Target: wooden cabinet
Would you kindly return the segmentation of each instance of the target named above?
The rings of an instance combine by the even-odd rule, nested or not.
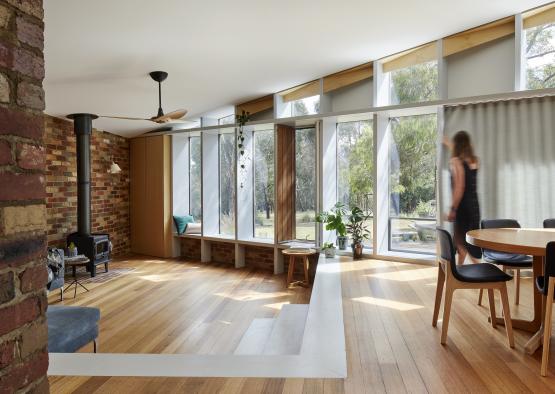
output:
[[[155,136],[151,137],[139,137],[131,140],[130,151],[130,208],[131,230],[131,252],[159,257],[171,257],[172,249],[171,179],[171,141],[170,136]]]

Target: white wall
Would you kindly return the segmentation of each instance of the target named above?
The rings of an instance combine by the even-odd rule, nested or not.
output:
[[[514,37],[510,36],[447,57],[447,86],[449,98],[465,97],[489,94],[509,92],[514,90],[515,70],[514,64],[515,48]]]
[[[373,105],[372,100],[372,81],[370,78],[347,87],[330,92],[329,95],[331,99],[331,109],[333,112],[359,109],[370,107]]]

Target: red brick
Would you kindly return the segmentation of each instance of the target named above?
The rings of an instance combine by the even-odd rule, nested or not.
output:
[[[11,149],[9,142],[4,140],[0,140],[0,165],[4,165],[11,164],[13,161]]]
[[[15,296],[14,272],[7,272],[0,275],[0,304],[2,304],[12,300]]]
[[[15,109],[0,107],[0,135],[12,135],[35,139],[41,139],[44,131],[44,122],[42,114],[31,114]]]
[[[0,393],[13,393],[22,388],[30,384],[44,376],[46,374],[48,367],[48,352],[41,352],[31,358],[25,362],[13,368],[6,374],[0,377]]]
[[[8,68],[11,68],[13,63],[13,45],[7,42],[0,40],[0,66]]]
[[[11,364],[15,357],[16,342],[14,340],[10,341],[7,341],[0,344],[0,369],[5,367]]]
[[[46,287],[48,276],[45,264],[41,264],[41,265],[28,268],[19,275],[20,283],[20,289],[22,293],[25,293],[41,289]]]
[[[25,324],[33,321],[40,317],[44,310],[45,299],[43,300],[38,297],[31,297],[17,304],[0,309],[0,335],[3,335]]]
[[[44,46],[44,37],[43,28],[36,24],[31,22],[27,19],[22,17],[18,17],[16,21],[17,31],[17,36],[20,41],[42,50]]]
[[[42,199],[45,198],[45,181],[44,176],[40,174],[18,173],[13,173],[5,172],[0,174],[0,184],[6,186],[1,188],[0,189],[0,201],[10,201],[38,199]]]
[[[43,0],[6,0],[8,3],[22,11],[39,19],[42,20],[44,16],[43,5]]]
[[[11,67],[13,70],[18,72],[24,75],[41,81],[44,77],[44,62],[43,58],[28,50],[23,48],[16,48],[13,52],[13,59]]]
[[[21,106],[34,109],[40,110],[44,110],[45,106],[45,100],[44,91],[42,87],[37,85],[25,82],[20,82],[17,87],[17,103]]]
[[[37,146],[28,144],[17,144],[17,156],[18,164],[20,168],[29,169],[35,169],[39,170],[45,168],[45,148],[41,146]]]

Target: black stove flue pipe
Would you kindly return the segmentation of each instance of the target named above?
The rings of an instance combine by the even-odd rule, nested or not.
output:
[[[66,116],[74,121],[74,130],[76,137],[77,176],[77,194],[78,208],[77,212],[78,226],[78,233],[81,235],[91,235],[91,187],[90,183],[91,175],[90,141],[92,130],[92,120],[98,118],[97,115],[86,113],[76,113]]]

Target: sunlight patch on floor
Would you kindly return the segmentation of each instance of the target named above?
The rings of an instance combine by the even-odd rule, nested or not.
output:
[[[170,281],[183,280],[184,278],[180,276],[176,276],[175,274],[154,274],[150,275],[146,275],[138,276],[138,278],[144,280],[157,283],[160,282],[166,282]]]
[[[272,308],[273,309],[277,310],[281,310],[283,306],[291,303],[288,301],[286,302],[285,302],[269,304],[264,305],[264,307]]]
[[[418,280],[435,278],[437,274],[437,267],[432,267],[428,268],[423,268],[407,270],[369,274],[364,276],[382,279],[404,282],[414,281]]]
[[[412,310],[421,309],[425,306],[420,305],[401,302],[390,300],[371,297],[366,296],[364,297],[351,298],[355,301],[377,306],[384,307],[400,311],[408,311]]]
[[[240,291],[236,294],[231,295],[223,293],[215,293],[214,295],[218,296],[232,299],[236,301],[252,301],[268,299],[280,297],[284,297],[289,295],[289,293],[283,292],[276,292],[264,293],[256,291],[248,290]]]

